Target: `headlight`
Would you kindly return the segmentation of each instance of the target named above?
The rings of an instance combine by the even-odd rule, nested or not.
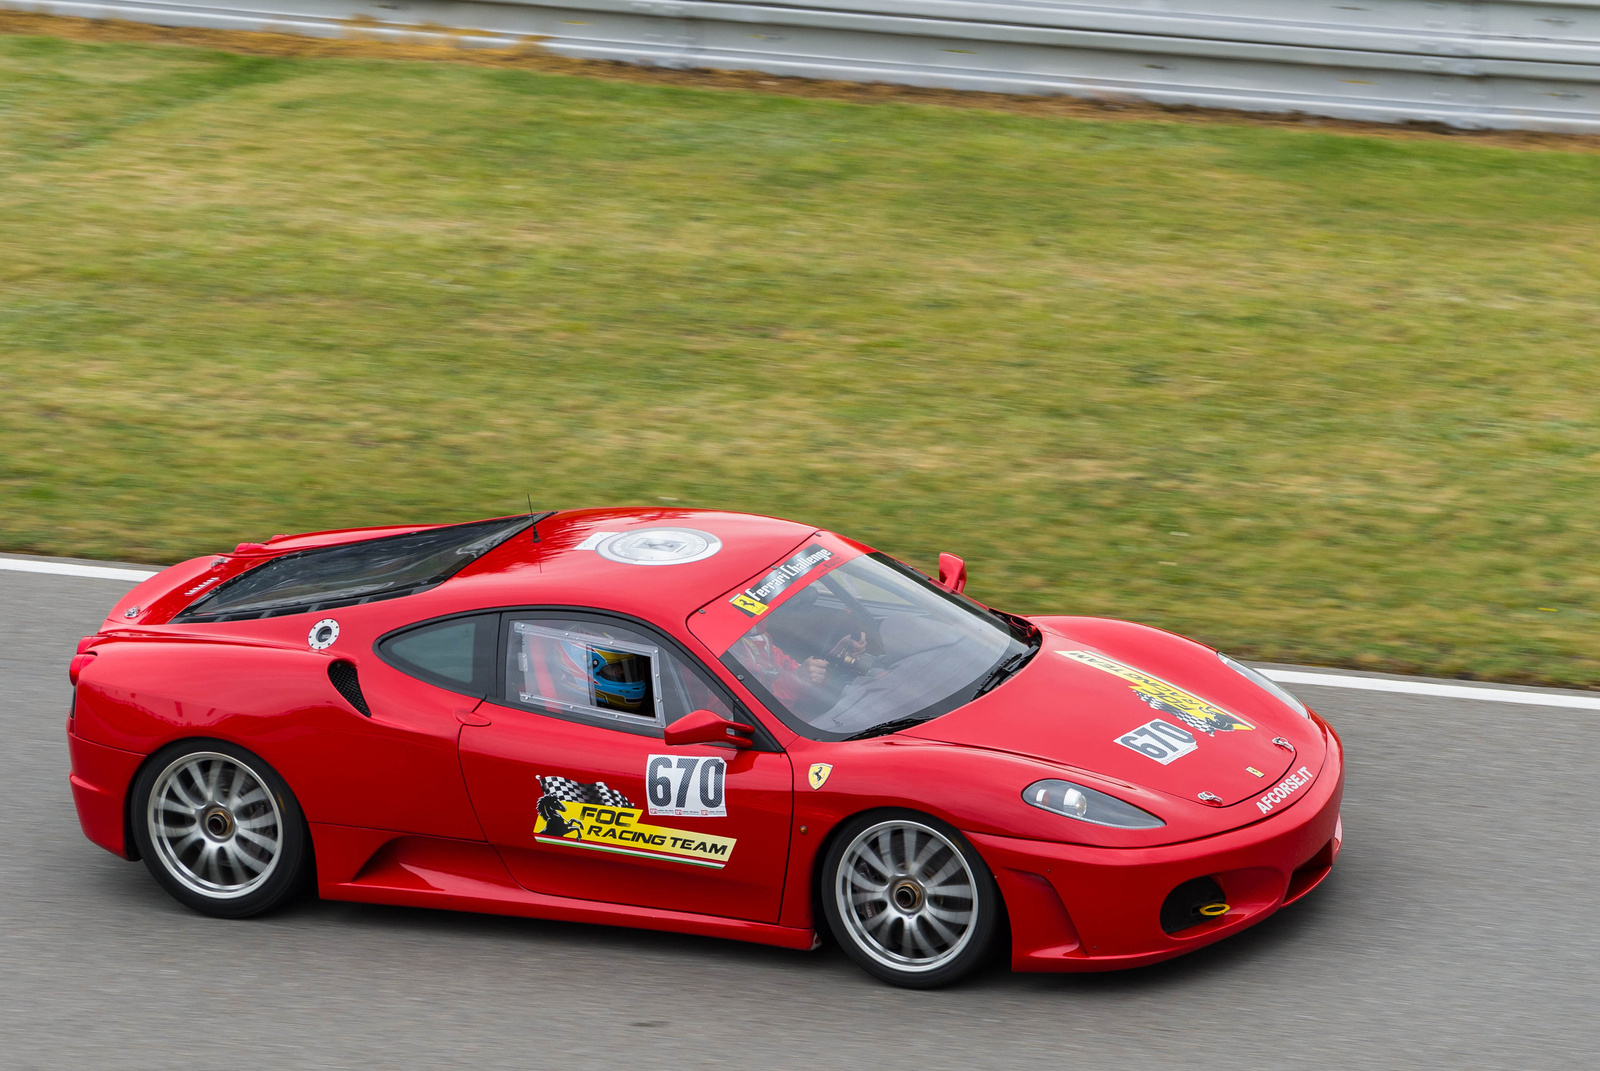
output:
[[[1049,779],[1035,782],[1024,790],[1022,795],[1025,802],[1050,812],[1094,824],[1125,829],[1147,829],[1163,827],[1165,822],[1154,815],[1115,797],[1068,781]]]
[[[1289,692],[1259,672],[1217,651],[1221,661],[1226,665],[1284,702],[1304,718],[1309,718],[1309,712],[1305,705]]]

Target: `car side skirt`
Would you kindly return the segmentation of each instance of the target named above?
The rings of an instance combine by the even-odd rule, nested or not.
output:
[[[814,929],[593,901],[534,892],[517,884],[488,843],[409,835],[310,822],[317,858],[319,895],[324,899],[455,910],[571,922],[602,924],[739,940],[799,950],[816,948],[817,937]]]

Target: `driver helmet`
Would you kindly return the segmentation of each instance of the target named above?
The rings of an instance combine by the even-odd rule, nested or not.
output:
[[[637,654],[579,642],[563,641],[560,646],[562,666],[568,675],[582,681],[586,689],[593,694],[596,705],[637,713],[645,704],[648,691],[648,658]]]

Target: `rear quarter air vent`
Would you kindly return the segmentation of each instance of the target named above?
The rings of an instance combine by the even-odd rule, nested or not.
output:
[[[371,713],[360,687],[356,666],[349,661],[337,660],[329,663],[327,672],[331,683],[350,704],[364,716],[371,717]]]

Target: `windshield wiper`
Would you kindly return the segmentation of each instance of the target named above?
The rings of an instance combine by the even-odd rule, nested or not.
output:
[[[974,698],[990,691],[1019,670],[1039,648],[1031,646],[1005,659],[995,667],[974,694]]]
[[[920,717],[915,716],[896,719],[879,724],[842,738],[842,740],[858,740],[894,732],[921,724],[932,719],[931,717]]]

